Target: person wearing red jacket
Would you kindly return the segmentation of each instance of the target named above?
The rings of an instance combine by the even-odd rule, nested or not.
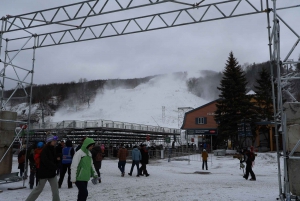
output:
[[[34,175],[36,179],[36,186],[38,185],[39,179],[38,173],[40,165],[40,155],[42,151],[42,149],[44,145],[44,143],[42,142],[38,142],[36,146],[37,148],[36,147],[33,151],[32,149],[33,155],[34,167],[33,169],[35,170],[32,170],[34,174],[30,174],[30,189],[33,189],[34,183]]]
[[[117,157],[119,158],[118,167],[121,172],[121,176],[124,177],[125,173],[126,158],[128,157],[128,151],[124,146],[124,144],[121,144],[121,146],[119,150],[118,149]]]

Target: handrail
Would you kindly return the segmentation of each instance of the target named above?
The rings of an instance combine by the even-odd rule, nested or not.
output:
[[[171,128],[156,126],[148,125],[133,123],[124,122],[108,120],[87,120],[83,121],[75,120],[64,120],[66,121],[56,122],[47,122],[43,124],[41,123],[37,123],[31,124],[31,128],[34,130],[35,129],[52,129],[67,128],[82,129],[98,127],[113,128],[123,129],[134,130],[150,131],[155,132],[160,132],[174,134],[179,134],[181,133],[181,129]]]

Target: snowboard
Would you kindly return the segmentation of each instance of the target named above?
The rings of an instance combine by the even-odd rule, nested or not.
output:
[[[19,187],[9,188],[6,190],[16,190],[26,188],[25,185],[24,187]]]

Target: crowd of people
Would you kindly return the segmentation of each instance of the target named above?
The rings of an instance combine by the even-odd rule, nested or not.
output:
[[[101,178],[100,171],[103,158],[105,155],[105,149],[104,145],[96,144],[92,138],[84,137],[75,149],[71,140],[62,141],[58,142],[58,137],[48,132],[45,141],[41,141],[33,144],[26,150],[26,145],[23,145],[18,155],[20,174],[23,178],[27,179],[25,171],[25,159],[28,158],[29,169],[30,173],[29,180],[30,189],[33,189],[25,201],[33,201],[37,199],[43,190],[46,182],[49,182],[51,188],[53,200],[60,201],[59,190],[62,186],[67,172],[67,187],[72,189],[74,184],[78,189],[77,201],[83,201],[87,200],[88,194],[87,186],[90,179],[93,184],[101,183]],[[131,171],[127,174],[131,176],[135,165],[137,167],[137,177],[142,176],[149,176],[146,165],[148,164],[149,158],[148,150],[145,145],[141,144],[140,146],[133,146],[132,159]],[[121,177],[125,177],[125,166],[128,155],[128,151],[122,143],[118,150],[117,156],[119,160],[118,167],[121,172]],[[27,158],[25,156],[27,152]],[[141,168],[139,165],[141,162]]]
[[[34,144],[26,150],[26,145],[23,145],[18,155],[18,160],[20,172],[20,176],[27,180],[25,169],[26,163],[26,158],[28,159],[30,172],[29,181],[30,189],[33,189],[25,201],[33,201],[37,199],[43,190],[46,182],[49,182],[51,188],[53,200],[60,201],[59,190],[63,184],[64,178],[67,172],[67,187],[72,189],[74,184],[78,189],[77,201],[83,201],[87,200],[88,194],[88,181],[92,179],[92,184],[101,183],[101,175],[100,171],[103,158],[105,155],[105,149],[104,145],[96,144],[92,138],[84,137],[75,149],[71,140],[60,141],[57,145],[58,137],[53,135],[49,132],[44,142],[41,141]],[[146,145],[142,144],[140,146],[134,145],[131,154],[132,163],[128,175],[132,177],[134,168],[136,167],[136,177],[144,176],[148,177],[150,175],[147,169],[147,165],[149,162],[149,153]],[[247,180],[250,174],[250,180],[255,181],[256,177],[252,169],[255,159],[255,155],[252,148],[251,150],[246,149],[242,151],[240,160],[241,164],[246,163],[246,171],[243,177]],[[125,170],[126,162],[129,152],[123,143],[118,147],[117,156],[119,160],[117,165],[121,173],[121,177],[125,177]],[[205,148],[201,153],[203,163],[202,164],[202,169],[208,170],[207,163],[208,155]],[[34,183],[36,187],[34,189]]]

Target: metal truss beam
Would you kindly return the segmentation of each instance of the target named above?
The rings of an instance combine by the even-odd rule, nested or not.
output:
[[[247,0],[246,2],[249,6],[250,11],[238,14],[236,10],[240,5],[241,0],[234,0],[232,1],[228,1],[204,5],[194,6],[187,8],[164,12],[132,18],[120,20],[88,26],[84,26],[79,28],[75,28],[61,31],[51,32],[43,34],[37,34],[38,40],[36,48],[46,47],[77,42],[92,40],[125,35],[174,27],[217,20],[230,18],[263,13],[268,11],[261,6],[260,8],[256,7]],[[225,4],[230,4],[231,10],[229,14],[225,14],[226,12],[219,7]],[[200,9],[198,13],[200,13],[200,18],[195,17],[195,13],[190,12],[195,9]],[[15,40],[26,39],[31,36],[23,37],[9,39],[10,41]],[[208,17],[207,14],[210,11],[215,12],[215,17]],[[167,17],[172,18],[171,22],[167,22]],[[31,49],[33,47],[26,47],[22,50]],[[184,18],[184,23],[179,19]],[[9,50],[9,52],[18,51],[16,50]],[[7,22],[14,23],[9,21]]]
[[[287,150],[286,143],[287,137],[286,114],[283,107],[283,91],[290,96],[294,102],[298,102],[289,91],[290,85],[291,80],[300,79],[299,72],[288,72],[285,74],[281,71],[282,65],[287,64],[295,64],[300,62],[295,62],[289,59],[290,55],[294,51],[300,40],[299,34],[294,30],[278,15],[276,5],[276,0],[272,0],[273,2],[272,16],[271,17],[269,11],[267,16],[268,20],[268,28],[269,44],[271,75],[273,103],[275,130],[276,143],[277,151],[278,172],[279,192],[279,197],[282,201],[286,200],[289,201],[293,198],[290,193],[289,172],[288,167],[287,169],[288,160],[292,158],[290,157],[299,145],[299,140],[289,155]],[[281,56],[280,46],[280,42],[281,37],[280,33],[280,27],[281,23],[291,31],[297,38],[290,50],[285,57]],[[279,125],[282,129],[282,149],[283,156],[279,151]],[[274,79],[274,75],[273,68],[274,62],[276,69],[278,78]],[[280,159],[282,155],[283,157],[283,171],[281,171]],[[271,22],[270,18],[273,18],[273,28],[271,32]],[[298,156],[293,156],[293,159],[300,159]],[[275,87],[275,81],[277,84],[277,90]],[[280,120],[280,123],[277,123],[277,120]],[[281,58],[285,58],[282,61]],[[282,177],[284,178],[282,182]]]
[[[215,3],[203,4],[204,0],[197,3],[191,4],[177,0],[87,0],[82,2],[14,16],[9,15],[1,18],[2,23],[0,33],[0,57],[1,55],[2,42],[6,41],[4,60],[2,60],[4,67],[0,72],[0,84],[2,96],[1,97],[1,109],[4,109],[9,100],[13,98],[14,93],[8,98],[4,98],[4,92],[5,80],[8,79],[16,81],[17,85],[14,92],[19,88],[23,88],[27,99],[29,98],[29,105],[28,123],[30,122],[32,90],[35,59],[35,52],[37,48],[47,47],[91,40],[125,35],[169,28],[199,23],[257,14],[264,13],[267,15],[268,23],[268,31],[272,88],[275,126],[277,128],[277,120],[281,120],[280,125],[284,127],[282,134],[283,138],[284,172],[281,177],[280,158],[278,136],[278,130],[275,129],[277,151],[278,169],[279,195],[282,200],[290,200],[289,183],[287,164],[288,157],[285,146],[286,126],[285,114],[283,110],[283,103],[282,93],[284,91],[292,97],[292,100],[297,101],[290,92],[288,92],[290,80],[299,79],[299,75],[287,73],[284,76],[280,70],[283,64],[290,64],[300,63],[289,60],[290,56],[300,41],[300,35],[294,30],[278,15],[277,11],[286,9],[299,8],[300,4],[281,8],[276,8],[276,0],[271,0],[273,4],[272,10],[268,4],[269,0],[265,0],[266,4],[266,8],[263,7],[263,0],[252,0],[254,2],[260,2],[259,6],[252,5],[251,0],[229,0]],[[103,20],[98,24],[94,24],[88,23],[88,18],[97,17],[124,11],[135,10],[145,7],[158,5],[164,3],[177,4],[185,7],[172,11],[170,6],[167,11],[135,17],[126,18],[124,17],[118,20],[108,22]],[[297,38],[288,53],[282,57],[280,50],[280,23],[287,27]],[[15,65],[12,62],[19,52],[27,49],[32,49],[33,53],[32,64],[29,70]],[[59,24],[57,31],[34,34],[38,27],[47,27]],[[7,45],[9,41],[19,41],[23,44],[20,49],[8,49]],[[7,67],[12,67],[16,75],[14,78],[5,75]],[[19,33],[18,37],[10,38],[4,40],[3,35],[10,32]],[[27,71],[23,80],[17,73],[18,69]],[[246,5],[248,6],[248,11],[238,12],[238,8]],[[23,84],[29,83],[30,89],[30,94],[27,94]],[[274,61],[277,73],[277,79],[275,79],[272,64]],[[16,52],[15,56],[9,57],[9,52]],[[32,79],[28,82],[24,82],[28,76]],[[108,3],[114,3],[114,8],[110,7]],[[275,89],[275,82],[277,82],[277,89]],[[284,181],[280,181],[283,175]],[[32,46],[28,45],[31,40]],[[27,132],[27,141],[28,139],[29,132]],[[214,13],[210,16],[208,13]],[[284,190],[281,188],[284,184]],[[273,27],[271,31],[271,23]],[[29,131],[31,127],[29,124]]]
[[[105,0],[104,4],[100,3],[104,1],[96,0],[91,0],[57,7],[24,14],[12,16],[7,14],[6,19],[11,21],[10,25],[6,25],[4,32],[9,32],[23,30],[27,29],[32,28],[54,24],[69,26],[78,27],[82,27],[87,19],[87,18],[117,12],[133,9],[149,6],[156,5],[169,2],[180,3],[180,2],[172,0],[153,0],[143,1],[147,3],[141,4],[142,0],[131,0],[128,2],[120,4],[121,0]],[[108,2],[114,2],[118,9],[114,9],[106,11],[108,9]],[[75,20],[81,20],[79,24],[76,26],[70,24],[66,24],[66,22],[73,21]],[[17,22],[18,20],[22,26],[18,27],[14,27],[13,24]],[[139,2],[140,5],[134,6],[134,2]],[[82,11],[85,15],[79,15]],[[41,24],[34,24],[35,21]],[[74,12],[70,12],[71,9]]]

